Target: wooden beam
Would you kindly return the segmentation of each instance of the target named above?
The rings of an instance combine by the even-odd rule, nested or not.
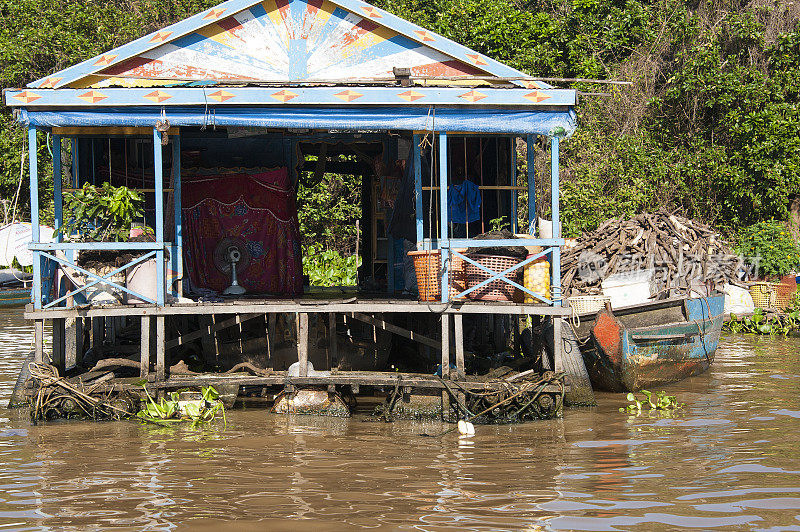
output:
[[[298,351],[299,373],[300,377],[306,377],[308,374],[308,361],[309,339],[309,318],[308,313],[299,313],[297,338],[298,346]]]
[[[356,319],[387,331],[437,349],[441,349],[442,345],[439,341],[433,339],[401,327],[389,323],[384,320],[375,318],[359,312],[353,312],[349,314]]]
[[[58,368],[62,375],[64,374],[66,368],[65,359],[65,318],[57,318],[52,320],[52,352],[51,363]]]
[[[141,329],[140,352],[140,378],[147,378],[149,373],[150,355],[150,347],[151,343],[150,341],[151,319],[148,315],[141,318]]]
[[[91,318],[91,346],[94,351],[99,354],[102,354],[103,350],[103,343],[105,330],[104,323],[104,318],[99,316]]]
[[[262,315],[263,314],[241,314],[212,325],[203,327],[202,329],[183,335],[166,343],[166,349],[168,350],[206,336],[210,336],[216,332],[235,325],[239,325],[244,322]]]
[[[34,325],[34,344],[35,348],[34,355],[34,361],[37,363],[42,363],[44,360],[44,351],[43,353],[44,345],[44,320],[40,319],[36,319]]]
[[[66,368],[74,367],[78,362],[78,358],[83,355],[83,335],[82,318],[70,317],[65,319],[65,364]]]
[[[562,337],[562,331],[563,319],[559,318],[553,318],[553,335],[554,357],[554,369],[556,372],[560,372],[564,371],[563,356],[564,343]]]
[[[528,186],[493,185],[492,186],[487,185],[483,186],[478,186],[478,190],[488,190],[501,191],[505,190],[514,191],[524,191],[528,190]],[[436,191],[440,190],[440,187],[436,186],[423,186],[420,190],[427,191]]]
[[[519,304],[502,302],[456,301],[446,304],[435,302],[417,302],[405,300],[372,300],[354,301],[318,300],[314,301],[296,300],[267,300],[261,301],[179,304],[158,307],[154,305],[123,305],[98,308],[70,309],[58,308],[35,310],[31,307],[26,308],[24,315],[25,319],[51,319],[61,317],[143,316],[233,314],[296,313],[300,312],[323,313],[333,312],[340,313],[359,312],[363,313],[486,314],[560,316],[571,316],[571,309],[567,307],[538,304]]]
[[[277,324],[277,315],[274,313],[269,313],[267,316],[267,328],[268,350],[268,355],[270,363],[270,368],[274,367],[273,351],[277,342],[276,336]]]
[[[165,316],[158,316],[156,319],[156,381],[160,382],[164,380],[166,372],[165,369],[165,348],[166,344],[165,337]]]
[[[148,193],[152,193],[156,192],[156,189],[148,188],[131,188],[129,189],[137,192]],[[63,188],[61,192],[75,192],[82,189],[76,188]],[[171,188],[164,188],[163,191],[165,193],[175,191]]]
[[[450,347],[450,337],[449,324],[450,316],[444,313],[441,317],[441,376],[444,381],[450,378],[450,355],[449,351]],[[447,390],[442,390],[441,394],[442,400],[442,418],[448,421],[450,412],[450,398]]]
[[[152,136],[152,128],[148,127],[101,127],[52,127],[52,134],[71,137],[78,136],[94,135],[105,136],[139,136],[148,137]],[[166,133],[171,136],[180,134],[180,128],[176,127],[171,127]]]
[[[334,360],[338,365],[338,337],[336,329],[336,313],[328,313],[328,322],[329,344],[329,369],[334,364]]]
[[[463,335],[463,315],[458,314],[454,316],[455,331],[454,329],[455,339],[455,355],[457,371],[456,378],[464,380],[466,376],[465,369],[465,365]]]

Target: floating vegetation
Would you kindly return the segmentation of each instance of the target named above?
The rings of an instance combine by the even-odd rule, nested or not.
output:
[[[800,330],[800,309],[795,309],[782,313],[766,312],[760,308],[756,308],[751,316],[746,316],[740,317],[732,313],[730,319],[722,325],[724,330],[736,333],[771,335],[779,335],[788,336],[792,333]]]
[[[637,399],[635,393],[627,393],[627,400],[632,403],[625,407],[618,410],[624,412],[640,414],[646,406],[649,410],[660,411],[674,411],[683,407],[685,403],[678,403],[676,397],[667,395],[663,390],[653,396],[653,393],[647,390],[641,390],[641,393],[645,396],[645,400],[641,401]]]
[[[102,398],[91,395],[95,390],[95,386],[85,386],[72,383],[59,375],[57,368],[51,365],[31,362],[29,366],[30,375],[38,382],[38,389],[30,409],[31,418],[34,423],[45,420],[50,421],[61,418],[66,419],[77,419],[86,418],[96,420],[116,420],[128,418],[134,415],[135,407],[135,402],[131,396],[117,394],[112,397],[110,393]]]
[[[220,395],[213,386],[202,387],[199,399],[181,400],[181,393],[175,392],[170,393],[169,400],[163,397],[158,401],[152,398],[144,385],[142,385],[147,398],[142,401],[142,408],[135,416],[146,422],[164,425],[190,421],[193,428],[214,420],[217,415],[221,413],[225,428],[227,425],[224,406],[219,399]]]

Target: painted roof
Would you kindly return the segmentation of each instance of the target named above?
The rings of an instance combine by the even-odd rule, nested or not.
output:
[[[355,83],[394,79],[393,67],[410,68],[413,76],[470,76],[527,77],[523,73],[434,33],[359,0],[229,0],[220,5],[76,65],[29,84],[28,89],[136,87],[168,87],[178,85],[230,85],[268,83],[314,82]],[[532,82],[538,88],[550,88],[542,82]]]

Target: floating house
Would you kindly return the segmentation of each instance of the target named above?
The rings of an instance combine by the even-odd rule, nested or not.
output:
[[[4,101],[28,132],[34,265],[33,301],[24,314],[36,324],[36,360],[44,360],[44,321],[53,320],[53,363],[65,372],[79,363],[140,355],[138,371],[156,389],[180,388],[190,382],[233,383],[241,387],[361,387],[393,385],[399,376],[377,352],[397,337],[440,361],[442,379],[464,379],[464,330],[474,316],[539,316],[560,338],[560,323],[570,312],[560,292],[559,143],[575,130],[576,91],[556,88],[360,0],[232,0],[23,87],[4,90]],[[360,176],[362,186],[359,286],[323,291],[304,286],[296,194],[300,181],[310,188],[326,172]],[[42,142],[52,143],[55,225],[64,225],[63,195],[87,183],[125,185],[144,194],[145,223],[154,230],[152,241],[84,242],[59,236],[52,244],[39,242],[39,149]],[[409,268],[403,265],[409,250],[423,251],[433,280],[435,302],[402,295]],[[546,294],[527,287],[513,275],[544,257],[549,264],[550,289]],[[471,251],[528,245],[531,255],[500,266],[478,260]],[[536,232],[536,182],[551,193],[552,235],[544,239]],[[422,371],[403,375],[404,390],[442,390],[442,380]],[[110,251],[119,258],[113,267],[99,270],[81,264],[78,257],[87,252]],[[503,216],[523,239],[475,239]],[[523,295],[507,301],[476,299],[475,294],[498,281]],[[550,152],[549,174],[535,176],[535,144]],[[229,373],[237,359],[225,358],[231,347],[240,355],[258,351],[258,356],[238,359],[249,371]],[[179,360],[194,360],[202,370],[189,376],[177,370]],[[131,271],[151,268],[152,282],[131,282]],[[518,221],[518,198],[528,196],[528,220]],[[463,267],[484,276],[463,285]],[[527,157],[527,180],[516,171],[519,156]],[[120,297],[100,305],[99,287]],[[556,370],[560,363],[560,342],[554,342]],[[290,377],[285,368],[297,361],[300,368]]]

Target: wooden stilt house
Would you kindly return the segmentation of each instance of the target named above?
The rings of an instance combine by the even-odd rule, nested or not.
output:
[[[556,88],[360,0],[230,0],[166,28],[20,88],[4,90],[4,100],[29,135],[34,267],[33,301],[25,316],[35,322],[37,360],[44,359],[44,320],[53,320],[53,363],[61,369],[141,352],[139,373],[159,389],[186,386],[187,377],[168,370],[195,343],[205,370],[191,382],[234,382],[242,386],[375,386],[395,383],[388,362],[357,371],[336,371],[337,367],[366,368],[356,363],[341,365],[342,350],[360,346],[355,329],[365,325],[375,345],[386,335],[421,344],[423,350],[439,352],[443,379],[464,377],[464,316],[538,316],[553,320],[557,336],[562,317],[569,314],[560,292],[559,143],[575,129],[576,91]],[[362,183],[360,286],[324,291],[303,286],[296,193],[299,180],[316,178],[326,171],[360,176]],[[61,237],[55,243],[39,243],[39,144],[46,141],[53,155],[55,225],[64,224],[63,194],[86,183],[126,185],[145,194],[145,223],[155,231],[153,241],[83,242]],[[435,256],[436,301],[425,301],[406,295],[409,248]],[[241,355],[250,345],[264,353],[255,372],[233,378],[220,358],[224,342],[237,344]],[[539,251],[501,267],[482,262],[470,251],[510,246],[538,246]],[[552,236],[541,239],[536,230],[536,179],[550,180]],[[534,292],[512,275],[544,257],[550,263],[550,292]],[[126,259],[103,272],[82,266],[77,257],[88,250],[109,250]],[[245,295],[224,296],[231,272],[223,267],[232,247],[247,257],[237,275]],[[505,301],[475,299],[474,295],[498,280],[524,296]],[[523,240],[474,239],[502,216]],[[118,276],[147,264],[155,264],[151,289],[119,280]],[[439,390],[441,382],[420,372],[404,376],[404,387]],[[551,154],[550,175],[534,176],[536,142]],[[89,294],[100,287],[119,292],[121,300],[98,306]],[[516,179],[519,153],[527,153],[527,182]],[[518,221],[518,199],[528,196],[528,220]],[[470,268],[484,277],[463,284],[461,268]],[[473,199],[453,200],[467,180]],[[132,328],[137,333],[129,346],[116,340]],[[288,377],[284,365],[300,361],[298,375]],[[286,340],[289,354],[278,364],[280,345]],[[323,374],[307,372],[309,356]],[[244,333],[253,322],[260,333]],[[225,328],[236,334],[221,341]]]

